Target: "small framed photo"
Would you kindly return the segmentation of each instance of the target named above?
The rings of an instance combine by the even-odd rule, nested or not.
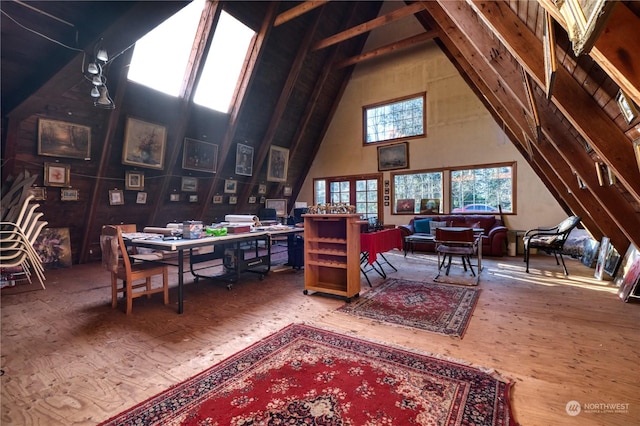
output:
[[[378,147],[377,151],[378,157],[378,170],[381,171],[409,168],[409,146],[408,142],[402,142],[404,143]]]
[[[384,206],[390,206],[390,202],[388,201],[384,201]]]
[[[234,195],[229,197],[229,203],[230,205],[237,204],[237,196]]]
[[[239,175],[252,176],[253,160],[254,152],[254,148],[248,145],[238,143],[236,153],[236,162],[235,173]]]
[[[135,171],[125,171],[125,190],[136,190],[140,191],[144,190],[144,173]]]
[[[183,151],[183,160],[182,167],[183,169],[199,171],[211,173],[216,173],[218,150],[218,145],[211,143],[188,138],[185,137]]]
[[[250,196],[248,199],[248,203],[251,204],[255,204],[256,202],[256,197],[254,196]]]
[[[54,163],[45,163],[44,180],[44,186],[64,187],[68,187],[70,184],[70,165],[66,164]]]
[[[266,202],[266,197],[262,196],[261,195],[259,202],[261,204],[265,204]]]
[[[214,195],[213,198],[213,204],[221,204],[223,201],[223,196],[221,195]]]
[[[396,205],[396,213],[399,214],[405,214],[409,213],[413,214],[415,211],[415,199],[398,199]]]
[[[128,117],[126,123],[122,160],[123,164],[163,170],[164,166],[164,161],[166,141],[166,128],[160,125]]]
[[[638,111],[635,106],[632,100],[620,89],[616,97],[616,101],[625,120],[627,124],[631,124],[635,119],[638,115]]]
[[[640,138],[639,138],[633,141],[633,148],[637,162],[638,168],[640,172]]]
[[[137,193],[136,202],[138,204],[146,204],[147,200],[147,192],[139,192]]]
[[[87,126],[61,121],[45,119],[39,119],[38,124],[38,155],[73,158],[90,160],[91,136],[91,128]]]
[[[180,194],[176,193],[171,193],[169,199],[171,202],[176,202],[180,201]]]
[[[61,189],[61,200],[64,201],[77,201],[79,198],[79,191],[76,189],[65,188]]]
[[[284,199],[266,199],[265,206],[265,208],[269,208],[277,210],[276,211],[276,215],[279,216],[286,216],[287,214],[287,201]]]
[[[258,194],[262,195],[266,194],[267,189],[267,185],[265,184],[259,184],[258,187]]]
[[[289,157],[289,149],[276,146],[271,146],[270,149],[268,161],[267,178],[268,181],[281,182],[286,182],[287,178],[287,174]]]
[[[124,205],[124,197],[123,190],[119,190],[115,189],[113,190],[109,190],[109,204],[112,205]]]
[[[235,194],[237,191],[237,180],[233,179],[225,179],[224,193]]]
[[[190,194],[188,199],[190,203],[193,203],[198,202],[198,195],[196,194]]]
[[[33,200],[39,201],[44,200],[46,200],[46,188],[44,187],[30,187],[28,190],[28,195],[33,195]]]
[[[184,192],[197,192],[198,186],[198,179],[194,177],[182,177],[181,184],[181,190]]]
[[[286,196],[291,196],[292,194],[292,187],[287,185],[287,186],[284,187],[283,191],[283,195]]]

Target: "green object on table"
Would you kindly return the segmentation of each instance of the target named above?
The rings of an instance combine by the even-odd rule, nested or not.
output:
[[[214,236],[226,236],[227,234],[227,228],[225,227],[221,228],[216,228],[212,230]]]

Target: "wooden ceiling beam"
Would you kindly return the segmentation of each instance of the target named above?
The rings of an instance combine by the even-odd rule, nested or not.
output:
[[[611,168],[624,186],[636,200],[640,203],[640,176],[631,143],[624,133],[611,119],[564,67],[558,67],[554,86],[553,101],[567,119],[589,144],[605,163]],[[469,4],[487,26],[525,69],[540,87],[545,87],[545,77],[542,41],[530,31],[505,3],[469,0]]]
[[[351,57],[336,63],[333,69],[339,69],[385,55],[405,48],[425,41],[431,40],[438,37],[438,31],[431,30],[396,42],[385,45],[365,53]]]
[[[280,13],[276,18],[274,23],[274,27],[277,27],[306,13],[329,2],[331,0],[308,0],[303,3],[293,7],[284,12]]]
[[[254,80],[255,76],[255,71],[262,56],[266,42],[273,27],[273,23],[276,16],[277,2],[271,2],[265,15],[260,29],[254,38],[250,47],[247,62],[243,68],[243,73],[231,107],[228,125],[225,134],[221,143],[218,155],[218,165],[226,164],[225,163],[235,136],[241,114],[245,105],[246,95]],[[216,188],[223,177],[220,177],[220,173],[216,173],[205,197],[199,217],[205,218]]]
[[[636,104],[640,105],[640,57],[637,53],[637,42],[640,38],[640,19],[622,2],[617,2],[604,27],[589,54],[600,66]],[[540,4],[566,31],[567,27],[566,21],[553,0],[538,0]]]
[[[458,26],[460,22],[479,22],[473,16],[471,9],[463,5],[454,5],[450,2],[446,2],[441,6],[429,2],[426,6],[428,10],[436,19],[440,23],[453,19],[452,23],[442,29],[443,34],[447,34],[455,40],[457,48],[464,54],[473,65],[473,69],[479,73],[486,84],[491,86],[495,78],[501,81],[491,89],[491,93],[495,94],[496,99],[491,102],[495,105],[497,101],[503,110],[498,113],[503,117],[507,114],[513,116],[514,107],[505,107],[512,104],[502,98],[508,97],[512,87],[522,87],[522,79],[515,70],[515,63],[509,58],[494,54],[502,49],[495,41],[483,39],[482,32],[486,31],[476,25],[475,29],[462,25]],[[573,140],[565,140],[561,147],[554,145],[550,146],[551,150],[544,154],[551,158],[562,157],[570,169],[577,169],[580,174],[588,175],[590,186],[595,194],[588,194],[599,206],[600,211],[607,205],[612,206],[627,205],[629,217],[624,224],[619,222],[616,217],[624,219],[624,215],[620,215],[618,210],[606,212],[608,217],[628,231],[626,234],[631,234],[636,229],[640,229],[633,217],[633,211],[627,202],[625,203],[619,192],[599,187],[589,178],[595,179],[594,173],[593,162],[584,150],[580,151],[573,149],[571,156],[565,156],[562,151],[566,149],[578,148]],[[544,99],[537,102],[545,112],[546,125],[549,127],[548,138],[567,136],[556,115],[546,107]],[[621,235],[616,240],[619,247],[625,244],[620,230],[611,229],[610,235]],[[570,174],[562,176],[563,180],[575,180]],[[500,74],[505,74],[510,81],[504,81]],[[514,109],[523,108],[522,103]],[[581,217],[587,212],[582,212]],[[582,197],[587,196],[583,192]]]
[[[313,22],[306,30],[304,38],[300,44],[293,63],[289,70],[288,75],[272,113],[268,126],[261,141],[257,145],[257,151],[254,160],[254,170],[258,171],[261,170],[267,159],[274,138],[288,104],[296,83],[304,66],[307,55],[319,24],[321,20],[322,13],[317,13]],[[240,211],[244,211],[248,204],[248,199],[258,180],[259,173],[255,172],[251,177],[248,184],[244,186],[240,193],[239,204]]]
[[[351,28],[317,42],[312,46],[311,51],[322,49],[360,35],[387,24],[410,15],[420,12],[423,8],[422,3],[415,3],[393,11],[387,14]]]

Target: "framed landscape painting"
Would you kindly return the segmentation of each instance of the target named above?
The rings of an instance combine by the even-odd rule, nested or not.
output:
[[[61,121],[45,119],[39,119],[38,124],[38,155],[74,158],[90,160],[91,136],[91,128],[87,126]]]
[[[403,143],[378,147],[377,156],[378,154],[378,170],[383,171],[407,168],[409,167],[409,157],[408,142]]]
[[[122,158],[123,164],[163,170],[164,165],[164,161],[166,142],[166,128],[160,125],[129,117],[127,118]]]

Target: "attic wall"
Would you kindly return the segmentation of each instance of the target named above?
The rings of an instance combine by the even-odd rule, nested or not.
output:
[[[298,200],[313,201],[313,179],[318,177],[341,176],[377,173],[377,146],[362,146],[362,106],[421,92],[427,91],[427,138],[410,140],[409,170],[420,170],[465,165],[473,165],[517,161],[517,186],[516,214],[507,216],[506,220],[510,229],[527,229],[543,225],[553,225],[565,218],[566,214],[492,118],[441,50],[432,42],[376,60],[358,65],[350,81],[304,184]],[[405,215],[393,215],[390,207],[384,207],[384,223],[389,224],[406,224],[410,218]],[[383,172],[383,179],[390,179],[390,172]],[[445,197],[445,212],[449,200]]]

